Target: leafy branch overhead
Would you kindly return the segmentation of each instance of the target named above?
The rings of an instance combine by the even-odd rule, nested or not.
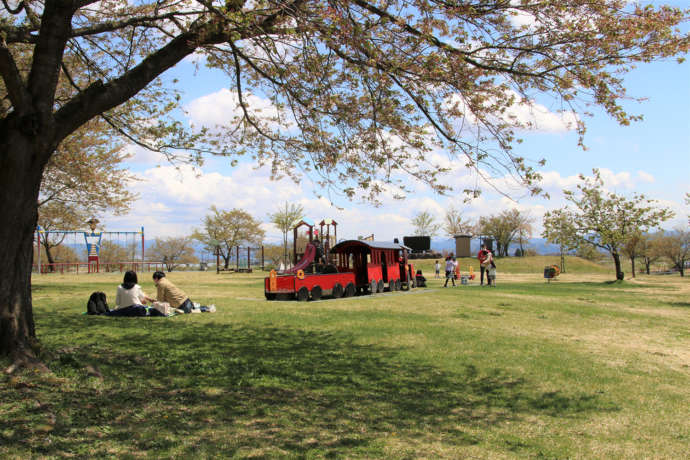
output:
[[[597,104],[623,125],[639,118],[624,111],[621,102],[626,96],[619,71],[629,70],[635,63],[671,56],[688,50],[688,37],[675,30],[689,12],[669,7],[647,7],[621,0],[566,0],[539,2],[498,0],[451,2],[428,0],[367,1],[261,0],[256,1],[172,0],[141,1],[134,4],[110,0],[15,2],[7,0],[0,11],[0,73],[2,77],[0,115],[6,123],[12,118],[45,134],[45,146],[54,146],[88,120],[102,115],[116,132],[141,145],[166,153],[171,158],[200,162],[204,153],[251,156],[257,164],[270,164],[275,176],[309,174],[330,190],[374,200],[387,187],[399,196],[406,192],[406,176],[413,176],[441,192],[449,191],[442,178],[447,168],[429,152],[439,149],[486,177],[511,174],[534,193],[539,193],[537,165],[511,150],[521,131],[535,126],[510,114],[515,104],[529,104],[537,98],[551,98],[562,113],[584,113]],[[163,86],[159,77],[168,69],[193,54],[203,55],[206,65],[223,70],[238,103],[222,127],[207,126],[191,131],[174,117],[181,97],[175,88]],[[254,95],[270,100],[270,110],[259,111],[249,103]],[[586,129],[581,117],[575,117],[573,126],[583,135]]]

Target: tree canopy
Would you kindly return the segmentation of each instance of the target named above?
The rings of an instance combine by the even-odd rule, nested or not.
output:
[[[521,251],[523,251],[522,245],[523,241],[527,239],[529,233],[531,236],[531,223],[532,219],[528,214],[517,209],[512,209],[503,211],[497,215],[485,216],[480,217],[478,224],[478,232],[483,235],[489,236],[495,240],[497,245],[497,255],[502,256],[508,256],[510,244],[517,238],[521,244]]]
[[[404,172],[432,184],[437,191],[447,190],[438,176],[445,168],[430,162],[427,152],[436,147],[463,158],[470,167],[486,166],[482,173],[514,174],[536,193],[538,174],[527,160],[512,151],[519,130],[533,127],[510,111],[519,104],[531,104],[538,95],[554,98],[564,112],[585,112],[589,104],[598,104],[623,125],[638,118],[626,112],[619,102],[626,96],[620,73],[639,63],[688,50],[688,39],[674,28],[687,17],[687,11],[668,7],[649,7],[621,0],[485,1],[448,2],[435,0],[355,1],[263,0],[256,1],[176,0],[137,1],[53,0],[10,3],[2,7],[0,67],[3,83],[0,117],[38,123],[51,122],[49,143],[55,145],[87,121],[102,114],[116,130],[139,143],[174,156],[190,155],[194,158],[205,152],[250,154],[260,163],[271,164],[276,174],[296,175],[301,170],[311,172],[326,186],[374,198],[385,184],[405,190],[399,173]],[[189,132],[170,114],[179,97],[175,88],[161,86],[160,74],[193,53],[203,53],[206,65],[225,71],[240,108],[215,137],[209,131]],[[250,104],[255,97],[268,97],[271,109],[261,111]],[[584,134],[583,119],[572,116],[574,127]]]
[[[194,231],[191,237],[204,244],[206,250],[213,252],[218,250],[220,255],[224,260],[224,268],[228,268],[233,248],[242,244],[260,243],[264,236],[265,232],[260,226],[260,222],[256,220],[247,212],[240,209],[220,210],[215,206],[211,206],[209,214],[205,216],[203,228]]]
[[[446,234],[451,237],[462,234],[471,235],[474,233],[474,226],[469,219],[464,219],[460,210],[453,206],[451,206],[446,211],[443,224],[443,229]]]
[[[620,255],[628,241],[640,233],[645,233],[659,226],[674,215],[670,209],[658,206],[655,200],[647,199],[643,194],[634,194],[629,198],[606,190],[598,170],[594,169],[592,178],[580,175],[581,183],[577,185],[577,191],[565,190],[566,200],[573,206],[563,208],[554,212],[545,212],[544,225],[548,228],[557,228],[561,219],[566,218],[571,224],[572,235],[580,244],[587,243],[607,251],[614,259],[617,280],[622,280],[624,275],[621,268]]]
[[[269,214],[270,222],[274,224],[281,232],[283,237],[283,261],[286,265],[290,262],[290,258],[288,256],[288,237],[290,230],[292,230],[297,222],[304,218],[304,209],[302,205],[285,201],[285,203],[274,212]]]
[[[151,261],[162,262],[167,271],[172,271],[182,264],[189,264],[198,262],[192,243],[191,237],[170,237],[166,238],[155,238],[153,246],[147,250],[147,258]]]
[[[667,258],[673,263],[673,267],[679,270],[680,275],[684,276],[686,264],[690,259],[690,231],[682,228],[677,228],[673,231],[660,235],[656,243],[658,252]]]
[[[415,214],[411,221],[414,228],[413,232],[415,236],[427,236],[432,237],[437,235],[442,226],[438,223],[437,223],[435,218],[429,211],[422,211]]]
[[[104,122],[93,119],[62,142],[46,167],[42,180],[38,203],[39,211],[38,224],[45,230],[76,230],[85,228],[86,221],[91,217],[100,216],[106,211],[117,215],[127,213],[137,196],[128,189],[135,180],[133,175],[122,166],[129,156],[123,153],[123,145],[117,139],[108,135],[110,131]],[[41,241],[44,247],[48,263],[54,263],[52,249],[62,244],[66,234],[54,233],[46,233]]]

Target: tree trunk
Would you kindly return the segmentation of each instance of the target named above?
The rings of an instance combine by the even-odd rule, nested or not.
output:
[[[283,259],[285,265],[285,269],[287,267],[289,262],[288,255],[288,236],[287,232],[284,232],[283,235],[284,250]]]
[[[55,271],[54,260],[54,259],[51,252],[51,247],[48,242],[47,239],[47,235],[45,239],[44,237],[43,245],[46,255],[49,266],[49,271],[53,272]]]
[[[50,153],[38,146],[41,137],[33,133],[25,133],[9,124],[20,124],[15,118],[14,123],[0,123],[0,182],[4,191],[0,195],[0,205],[6,225],[0,225],[0,355],[8,355],[18,364],[25,364],[35,358],[34,350],[37,344],[32,308],[31,287],[31,276],[33,249],[33,235],[37,222],[37,203],[42,173]]]
[[[646,274],[649,275],[650,275],[650,269],[651,261],[647,258],[645,258],[644,261],[646,269]]]
[[[624,278],[624,274],[622,271],[620,257],[618,253],[616,252],[611,252],[612,256],[614,260],[616,273],[616,279],[619,280],[623,280]]]
[[[632,278],[635,278],[635,259],[636,258],[632,257],[629,259],[631,260]]]

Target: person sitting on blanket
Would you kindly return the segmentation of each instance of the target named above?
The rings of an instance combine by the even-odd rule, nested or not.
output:
[[[146,295],[138,284],[137,275],[134,271],[127,271],[124,276],[123,283],[118,286],[116,296],[116,308],[119,309],[135,305],[143,305],[153,300]]]
[[[157,271],[153,273],[153,281],[157,288],[157,301],[169,303],[172,308],[181,310],[185,313],[191,313],[193,307],[193,303],[185,293],[166,278],[165,272]]]
[[[153,280],[157,288],[157,300],[160,302],[167,302],[173,308],[181,311],[185,313],[197,313],[202,312],[207,313],[211,313],[216,311],[215,305],[201,306],[197,305],[196,309],[193,303],[185,293],[165,277],[165,273],[156,270],[153,275]]]

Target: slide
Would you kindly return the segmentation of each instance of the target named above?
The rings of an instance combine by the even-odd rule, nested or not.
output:
[[[309,242],[306,246],[304,255],[302,259],[293,267],[284,271],[285,274],[295,273],[299,270],[303,270],[311,263],[312,263],[316,254],[316,246],[310,243]]]

